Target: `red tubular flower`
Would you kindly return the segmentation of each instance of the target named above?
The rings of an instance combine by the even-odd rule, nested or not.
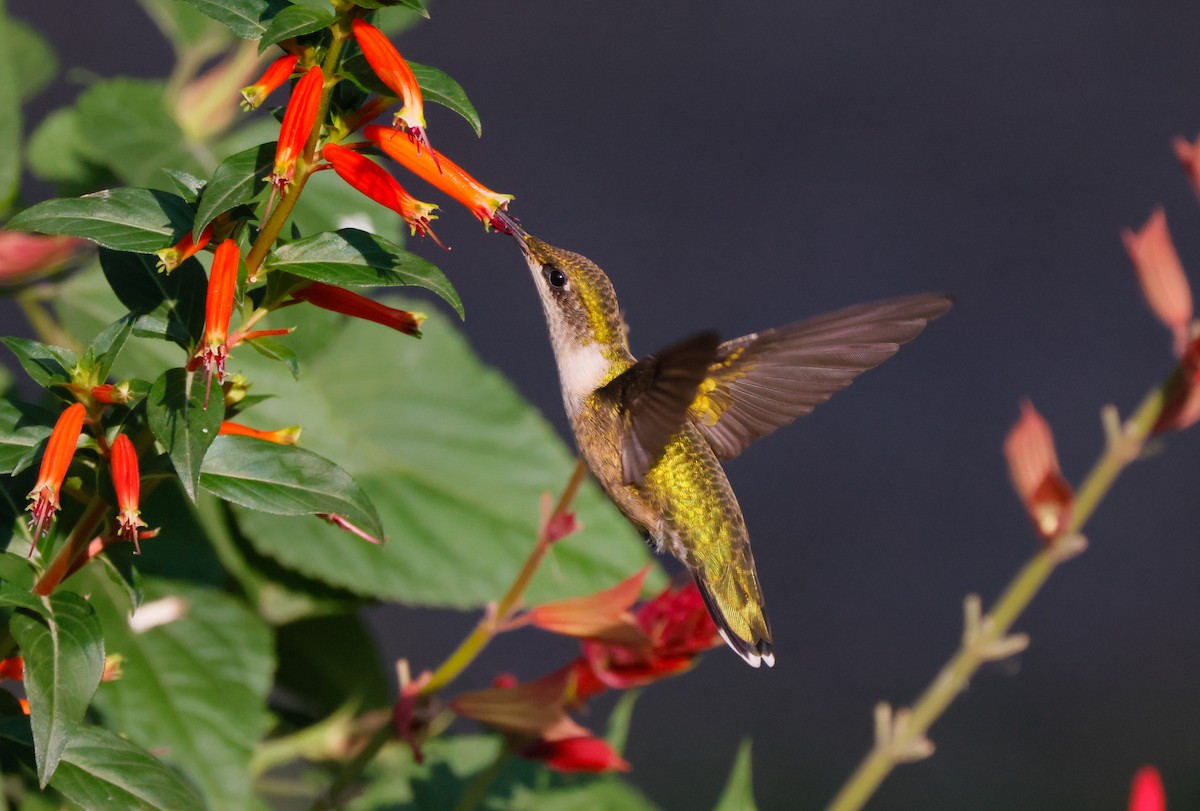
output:
[[[193,240],[193,234],[189,231],[181,241],[174,246],[155,252],[159,259],[157,269],[161,272],[169,273],[185,261],[207,246],[212,236],[212,226],[210,225],[204,229],[198,240]]]
[[[111,453],[111,472],[118,503],[117,533],[119,538],[133,542],[135,546],[135,552],[140,554],[139,530],[148,525],[141,519],[139,508],[140,478],[137,455],[132,443],[125,434],[119,434],[113,442]]]
[[[235,240],[227,239],[217,248],[210,273],[206,298],[206,317],[204,337],[198,358],[203,364],[207,373],[209,390],[214,372],[220,384],[224,380],[226,359],[228,354],[227,340],[229,323],[233,308],[239,265],[241,258],[239,249]],[[206,390],[205,406],[209,396]]]
[[[366,297],[338,287],[318,282],[314,282],[291,292],[293,299],[310,303],[320,308],[380,324],[408,335],[420,337],[420,326],[426,318],[424,314],[406,311],[388,307]]]
[[[85,407],[80,403],[74,403],[61,414],[49,438],[42,461],[37,482],[28,497],[32,502],[29,507],[32,515],[30,525],[35,543],[60,507],[60,490],[81,433],[85,415]]]
[[[552,741],[540,740],[520,751],[523,757],[545,763],[548,767],[558,771],[567,772],[601,773],[615,771],[630,771],[630,766],[605,740],[590,736],[581,736]]]
[[[636,648],[649,646],[650,639],[641,628],[630,610],[640,594],[643,582],[650,570],[649,566],[613,587],[589,596],[546,603],[530,609],[526,616],[530,623],[545,630],[564,635]]]
[[[1183,268],[1170,236],[1164,211],[1161,207],[1156,209],[1140,231],[1123,230],[1122,237],[1148,304],[1157,317],[1173,332],[1176,354],[1181,356],[1191,337],[1193,310],[1192,294]]]
[[[18,283],[50,274],[58,270],[82,248],[87,245],[85,241],[74,237],[31,234],[15,231],[0,231],[0,284]]]
[[[101,404],[121,404],[129,402],[133,396],[130,381],[124,381],[118,384],[103,384],[91,388],[89,392],[92,398]]]
[[[1063,532],[1069,523],[1073,501],[1073,491],[1061,473],[1051,430],[1044,418],[1037,412],[1028,400],[1022,404],[1022,416],[1009,433],[1004,444],[1004,452],[1013,485],[1039,533],[1046,540],[1051,540]]]
[[[223,421],[219,430],[219,435],[233,435],[250,437],[279,444],[290,445],[298,444],[301,431],[301,426],[292,426],[271,431],[255,429],[231,421]]]
[[[1154,766],[1146,765],[1139,769],[1132,781],[1128,811],[1166,811],[1166,798],[1160,774]]]
[[[7,679],[15,681],[23,681],[24,677],[24,671],[23,658],[19,656],[6,658],[0,661],[0,680]]]
[[[364,128],[364,135],[389,156],[430,184],[443,191],[468,208],[480,221],[510,235],[515,227],[503,212],[514,196],[497,193],[484,186],[447,158],[429,147],[423,155],[409,138],[393,129],[376,125]]]
[[[695,583],[689,580],[683,587],[670,586],[636,612],[637,624],[649,639],[649,645],[635,647],[588,641],[583,644],[584,656],[598,680],[609,688],[622,689],[644,685],[686,671],[692,667],[700,653],[721,644],[719,634],[709,615]]]
[[[319,66],[313,66],[299,81],[294,88],[282,121],[273,172],[269,179],[276,189],[283,189],[292,182],[296,162],[303,152],[315,124],[325,79]]]
[[[409,195],[387,171],[366,156],[336,144],[329,144],[323,148],[322,155],[332,166],[337,174],[350,185],[372,199],[402,216],[414,234],[429,235],[441,246],[441,243],[430,229],[430,220],[437,218],[433,214],[437,206],[419,201]]]
[[[368,63],[379,78],[394,94],[403,100],[404,105],[394,118],[392,127],[402,129],[407,133],[419,153],[422,146],[427,150],[431,148],[426,132],[426,124],[423,109],[423,98],[417,81],[410,67],[394,46],[381,31],[363,20],[357,18],[352,24],[355,37]],[[436,153],[431,153],[436,166],[439,162]]]
[[[271,93],[289,79],[294,72],[299,56],[288,54],[279,58],[272,63],[257,82],[241,89],[243,98],[242,107],[247,110],[253,110],[260,106]]]

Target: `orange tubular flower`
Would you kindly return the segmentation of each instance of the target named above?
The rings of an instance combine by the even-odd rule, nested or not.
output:
[[[1190,287],[1170,235],[1164,211],[1161,207],[1156,209],[1140,231],[1124,230],[1121,236],[1134,267],[1146,301],[1159,320],[1173,332],[1176,355],[1182,355],[1190,339],[1193,313],[1193,301]]]
[[[140,478],[137,455],[132,443],[125,434],[119,434],[113,442],[111,454],[111,472],[118,503],[117,533],[119,538],[133,542],[135,546],[135,552],[140,554],[139,530],[147,525],[140,517],[139,505],[140,485]]]
[[[169,273],[185,261],[207,246],[212,236],[212,226],[208,225],[197,240],[193,240],[193,234],[189,231],[180,242],[173,246],[156,252],[159,259],[157,269],[161,272]]]
[[[1153,766],[1148,765],[1141,767],[1135,775],[1132,783],[1128,811],[1166,811],[1166,802],[1165,793],[1159,771]]]
[[[413,233],[424,236],[428,233],[441,247],[441,243],[431,231],[430,220],[437,218],[433,214],[437,206],[419,201],[409,195],[387,171],[370,159],[357,152],[335,144],[328,144],[322,151],[323,156],[332,166],[337,174],[350,185],[378,203],[394,211],[404,218]]]
[[[290,445],[298,444],[301,431],[301,426],[292,426],[272,431],[255,429],[233,422],[223,421],[219,430],[219,435],[233,435],[250,437],[279,444]]]
[[[273,173],[268,180],[278,189],[283,189],[290,184],[294,175],[296,162],[302,154],[316,121],[324,80],[320,67],[314,65],[297,83],[287,106],[281,126]]]
[[[240,252],[236,242],[228,238],[217,249],[210,273],[206,299],[206,317],[204,337],[198,358],[207,371],[209,389],[215,371],[220,384],[224,379],[226,358],[228,354],[227,340],[229,323],[232,312],[240,258]],[[205,405],[209,396],[206,390]]]
[[[281,57],[273,62],[267,69],[259,80],[253,84],[242,88],[241,93],[243,97],[242,107],[246,110],[253,110],[260,106],[271,93],[289,79],[294,71],[298,60],[298,56],[289,54]]]
[[[364,135],[389,156],[430,184],[443,191],[468,208],[481,222],[507,234],[514,233],[514,225],[503,212],[514,196],[495,192],[484,186],[447,158],[429,147],[424,155],[409,138],[393,129],[377,125],[364,128]]]
[[[74,403],[65,410],[59,418],[49,438],[42,461],[37,482],[28,497],[32,502],[29,507],[32,515],[30,525],[35,543],[49,523],[60,505],[59,497],[61,487],[81,433],[85,415],[85,407],[80,403]]]
[[[291,292],[293,299],[310,303],[320,308],[376,323],[415,337],[420,337],[420,326],[426,318],[425,314],[406,311],[388,307],[371,299],[338,287],[318,282],[314,282]]]
[[[1028,401],[1024,401],[1020,420],[1010,431],[1004,445],[1004,452],[1013,485],[1039,533],[1046,540],[1051,540],[1064,531],[1069,522],[1073,501],[1073,490],[1061,474],[1050,426]]]
[[[392,126],[406,132],[419,153],[422,146],[431,152],[435,164],[440,169],[437,153],[433,153],[426,132],[426,125],[423,109],[423,98],[417,81],[409,65],[383,33],[370,24],[357,18],[352,24],[355,37],[368,63],[384,84],[403,100],[404,105],[394,118]]]

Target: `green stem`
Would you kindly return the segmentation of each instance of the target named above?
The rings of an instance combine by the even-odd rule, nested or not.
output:
[[[296,175],[278,205],[268,218],[245,260],[249,279],[257,278],[262,264],[291,214],[312,172],[316,159],[316,147],[319,141],[322,127],[328,113],[332,92],[335,82],[331,80],[347,36],[341,23],[334,25],[334,37],[322,65],[322,73],[325,77],[325,83],[314,127],[305,148],[304,155],[297,163]]]
[[[492,639],[496,631],[516,609],[539,566],[554,543],[548,531],[555,519],[565,513],[570,507],[586,475],[587,467],[581,458],[577,463],[566,486],[540,531],[534,547],[517,576],[494,610],[489,613],[437,669],[430,680],[418,694],[420,698],[428,698],[455,679],[478,655]],[[392,725],[386,722],[372,736],[362,750],[342,768],[325,794],[313,804],[311,811],[326,811],[336,807],[341,794],[356,781],[366,767],[393,735]]]
[[[40,287],[29,287],[18,293],[15,298],[40,341],[49,344],[77,350],[79,349],[78,343],[61,328],[55,319],[40,306],[40,302],[53,296]]]
[[[1010,583],[989,613],[979,622],[980,633],[973,637],[965,635],[963,643],[930,684],[901,722],[895,725],[891,740],[880,740],[847,781],[828,807],[828,811],[855,811],[863,807],[894,767],[912,755],[930,727],[965,687],[983,662],[988,660],[987,650],[1000,642],[1058,565],[1069,556],[1072,540],[1086,523],[1109,490],[1119,473],[1138,456],[1144,442],[1161,414],[1178,377],[1177,372],[1162,385],[1150,393],[1127,422],[1120,436],[1110,437],[1105,451],[1092,467],[1074,497],[1071,518],[1064,532],[1030,559]]]
[[[392,736],[392,725],[386,720],[349,763],[344,765],[325,793],[314,802],[311,811],[328,811],[340,807],[340,797],[359,777],[365,769]]]
[[[91,540],[109,508],[104,500],[96,495],[90,502],[65,543],[32,588],[33,593],[44,596],[49,596],[61,582],[72,570],[77,559],[85,553]]]
[[[548,530],[554,519],[567,511],[586,475],[586,464],[580,458],[567,485],[541,531],[534,548],[514,581],[493,612],[486,616],[434,673],[430,680],[421,691],[421,696],[428,696],[437,692],[453,680],[476,658],[518,606],[530,582],[552,545]]]

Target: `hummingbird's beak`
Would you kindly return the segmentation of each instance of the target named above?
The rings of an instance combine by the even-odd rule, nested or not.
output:
[[[523,253],[528,256],[530,251],[528,243],[530,236],[514,219],[503,212],[498,211],[496,217],[500,218],[504,227],[500,229],[516,240]]]

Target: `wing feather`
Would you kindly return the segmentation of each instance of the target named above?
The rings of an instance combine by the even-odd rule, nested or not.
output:
[[[952,301],[945,295],[921,294],[859,305],[798,323],[742,337],[722,344],[687,413],[721,459],[734,458],[755,440],[806,414],[848,385],[861,373],[878,365],[896,353],[900,345],[916,337],[931,320],[947,312]]]

